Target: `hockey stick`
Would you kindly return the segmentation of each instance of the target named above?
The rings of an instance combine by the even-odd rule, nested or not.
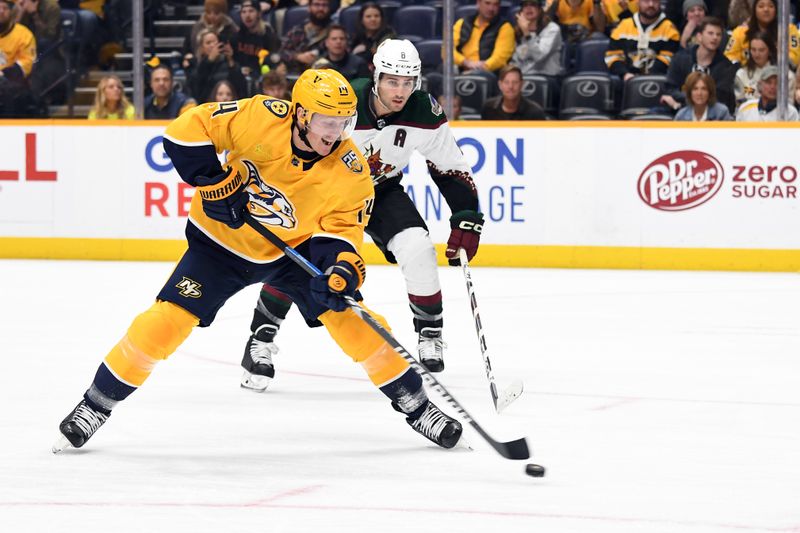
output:
[[[469,298],[478,339],[491,394],[494,405],[497,413],[499,413],[521,395],[523,391],[523,382],[519,380],[514,381],[509,387],[504,390],[502,396],[499,396],[497,390],[483,330],[474,289],[466,251],[462,248],[459,248],[459,256],[466,284],[466,287]]]
[[[504,443],[493,439],[435,377],[413,358],[410,354],[391,334],[351,297],[345,295],[344,300],[353,311],[372,329],[379,335],[400,355],[407,361],[422,378],[423,382],[444,398],[470,426],[494,448],[499,454],[508,459],[522,460],[531,457],[525,437]],[[254,219],[250,213],[245,210],[244,219],[247,224],[280,250],[312,277],[323,274],[316,266],[264,226]]]

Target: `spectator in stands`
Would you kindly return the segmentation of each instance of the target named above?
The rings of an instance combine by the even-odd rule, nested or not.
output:
[[[519,66],[523,74],[540,74],[554,76],[561,74],[561,51],[563,43],[560,28],[555,22],[551,21],[548,15],[544,12],[542,4],[543,0],[522,0],[520,10],[516,15],[515,35],[517,45],[511,62]]]
[[[61,35],[61,8],[56,0],[19,0],[17,9],[18,23],[27,27],[34,35],[37,47],[38,55],[29,78],[32,94],[45,97],[49,100],[62,102],[66,97],[66,89],[61,85],[47,95],[44,94],[50,87],[54,80],[59,79],[64,71],[64,59],[57,45]]]
[[[227,0],[204,0],[204,12],[192,28],[184,43],[184,55],[183,68],[187,69],[191,60],[194,59],[195,50],[197,46],[199,33],[205,29],[213,31],[218,37],[221,42],[229,43],[238,32],[238,28],[233,21],[227,14],[228,8]]]
[[[736,108],[734,93],[734,80],[737,68],[731,61],[727,59],[720,49],[724,25],[721,20],[713,17],[705,17],[698,26],[697,44],[679,52],[670,63],[667,74],[667,92],[661,96],[661,102],[674,111],[680,108],[685,102],[685,91],[681,92],[679,88],[683,86],[690,73],[697,71],[709,74],[714,80],[716,88],[716,94],[715,99],[727,107],[732,114]]]
[[[610,72],[621,77],[625,82],[637,74],[665,74],[674,55],[679,50],[679,34],[672,22],[668,20],[662,12],[659,0],[640,0],[638,13],[629,18],[623,19],[613,31],[605,59]]]
[[[699,30],[700,23],[707,15],[708,9],[704,0],[683,0],[683,10],[684,24],[680,39],[680,44],[681,48],[687,48],[692,45],[697,43],[695,37]]]
[[[261,68],[264,64],[270,69],[275,68],[280,61],[280,40],[272,27],[261,19],[261,3],[257,0],[244,0],[241,5],[240,15],[242,24],[238,32],[231,41],[234,53],[234,60],[240,65],[245,76],[252,76],[256,78],[261,75]]]
[[[606,21],[606,30],[610,30],[617,26],[622,19],[631,17],[638,12],[638,0],[602,0],[601,4]]]
[[[737,106],[745,101],[759,98],[758,86],[762,70],[767,66],[775,63],[777,52],[776,47],[766,32],[758,32],[750,38],[748,58],[742,67],[736,72],[734,88]]]
[[[794,103],[796,107],[800,110],[800,68],[798,68],[796,72],[795,82],[794,99]]]
[[[235,87],[227,80],[220,80],[214,86],[209,97],[209,102],[225,102],[234,101],[239,99]]]
[[[760,93],[759,99],[752,99],[747,101],[740,106],[736,114],[736,121],[767,122],[773,122],[778,121],[777,96],[778,88],[778,78],[779,71],[777,66],[769,65],[762,69],[758,88]],[[798,121],[798,111],[794,106],[788,105],[786,121]]]
[[[35,35],[37,46],[40,50],[59,40],[61,33],[61,8],[56,0],[19,0],[18,5],[18,22],[28,28]]]
[[[30,90],[28,78],[31,72],[36,56],[36,42],[33,34],[27,27],[16,23],[15,5],[12,0],[0,0],[0,116],[12,117],[25,114],[32,97]]]
[[[174,91],[172,72],[168,66],[162,64],[157,66],[152,70],[150,78],[150,85],[152,93],[145,101],[144,119],[173,119],[196,105],[196,101],[179,91]]]
[[[285,76],[275,71],[271,71],[263,76],[261,84],[261,93],[265,95],[280,99],[289,100],[291,99],[288,89],[288,84]]]
[[[327,36],[328,28],[331,22],[331,12],[329,0],[310,0],[308,9],[309,17],[305,23],[289,29],[283,39],[281,47],[281,59],[287,66],[287,72],[291,74],[299,74],[315,62],[322,54],[324,50],[324,42]]]
[[[231,82],[236,89],[237,94],[247,94],[247,85],[242,73],[241,68],[233,59],[233,49],[230,43],[222,43],[211,29],[203,29],[198,35],[198,45],[195,53],[196,63],[189,71],[189,85],[193,96],[201,103],[208,101],[213,87],[218,81],[227,80]]]
[[[134,107],[127,98],[124,92],[124,87],[120,78],[115,75],[103,76],[98,84],[96,90],[93,108],[89,112],[88,119],[131,120],[135,119],[135,111]]]
[[[351,42],[351,53],[357,55],[365,61],[372,70],[372,58],[378,46],[383,40],[396,37],[396,33],[388,24],[382,7],[374,2],[367,2],[361,7],[356,25],[356,33]]]
[[[461,72],[470,73],[497,72],[507,64],[512,57],[515,47],[514,29],[510,23],[502,19],[499,14],[500,0],[477,0],[477,15],[459,19],[455,22],[453,30],[454,54],[454,61],[460,68]]]
[[[332,68],[336,70],[349,80],[364,77],[370,77],[370,70],[366,62],[360,57],[354,54],[349,53],[347,49],[348,43],[348,39],[346,29],[342,26],[338,24],[331,24],[328,28],[328,33],[325,42],[325,52],[313,65],[314,69]]]
[[[593,33],[604,33],[606,26],[606,17],[600,0],[552,0],[548,10],[549,15],[561,26],[564,37],[569,43],[575,43],[583,40]]]
[[[461,98],[458,94],[453,94],[453,106],[452,115],[447,117],[449,121],[461,120],[462,105]],[[437,99],[443,109],[447,109],[447,99],[446,95],[442,94]]]
[[[753,6],[754,0],[731,0],[728,7],[728,20],[727,20],[729,27],[735,28],[746,23],[750,18]]]
[[[687,104],[677,112],[674,120],[679,121],[722,121],[733,120],[727,107],[716,100],[715,83],[713,78],[704,72],[694,71],[689,74],[683,87]]]
[[[730,60],[742,64],[746,63],[750,39],[759,31],[764,32],[769,36],[769,40],[777,47],[778,22],[777,17],[777,7],[776,0],[756,0],[750,18],[748,22],[735,28],[729,38],[725,53]],[[800,33],[794,24],[789,24],[789,59],[793,65],[797,66],[800,59]]]
[[[497,97],[486,99],[480,116],[484,120],[546,120],[546,115],[543,109],[536,103],[522,96],[522,71],[515,65],[508,65],[500,70],[498,84],[501,94]]]

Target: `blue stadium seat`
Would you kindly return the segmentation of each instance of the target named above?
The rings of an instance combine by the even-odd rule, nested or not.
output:
[[[383,10],[387,21],[390,25],[393,20],[394,15],[398,9],[404,5],[402,2],[394,0],[381,0],[377,2]]]
[[[293,27],[300,24],[303,24],[308,17],[308,8],[305,6],[294,6],[287,9],[283,19],[282,34],[286,34]]]
[[[605,37],[603,38],[590,38],[579,43],[576,48],[575,55],[575,64],[574,68],[577,73],[600,72],[608,73],[608,70],[605,61],[605,54],[608,48],[610,40]]]
[[[484,103],[490,93],[489,78],[482,76],[463,74],[454,77],[454,83],[455,93],[460,96],[462,104],[462,113],[480,113]]]
[[[667,80],[666,76],[656,75],[637,75],[625,82],[623,92],[621,117],[628,118],[638,115],[652,114],[653,108],[660,107],[660,97],[665,92]]]
[[[526,98],[538,103],[545,111],[548,115],[555,115],[557,110],[555,103],[555,94],[557,83],[555,79],[544,75],[533,74],[523,75],[522,88],[522,95]]]
[[[436,38],[437,34],[436,25],[437,11],[434,7],[422,5],[408,5],[398,9],[394,15],[392,25],[397,34],[405,37],[414,36],[419,37],[419,40]]]
[[[477,5],[473,2],[472,4],[460,5],[455,8],[454,21],[456,21],[462,18],[468,18],[475,15],[477,12]]]
[[[355,36],[360,11],[362,6],[360,5],[354,5],[346,8],[339,12],[338,17],[338,23],[345,27],[350,37]]]
[[[611,79],[608,75],[592,74],[588,75],[574,75],[562,80],[559,116],[563,119],[569,119],[578,115],[612,115],[614,107],[614,97]]]
[[[439,39],[431,39],[417,42],[415,45],[419,52],[422,64],[422,72],[436,71],[443,62],[442,55],[442,41]]]

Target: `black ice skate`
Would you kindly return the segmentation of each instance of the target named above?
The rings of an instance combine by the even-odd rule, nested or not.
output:
[[[431,372],[440,372],[444,370],[443,354],[447,344],[442,339],[442,328],[435,328],[423,327],[419,333],[418,346],[418,352],[421,363]]]
[[[441,447],[449,449],[454,447],[458,442],[461,436],[463,429],[461,423],[444,413],[429,400],[426,408],[418,418],[414,419],[409,417],[405,420],[416,431]]]
[[[91,437],[106,421],[110,415],[97,411],[90,406],[85,400],[81,400],[79,403],[65,419],[61,423],[59,428],[62,435],[58,441],[52,448],[53,453],[57,453],[70,446],[77,448],[82,447]]]
[[[272,342],[267,342],[258,339],[256,335],[251,335],[247,343],[241,365],[244,370],[240,383],[242,387],[258,392],[264,392],[267,388],[275,373],[272,356],[278,353],[278,348],[276,344]]]

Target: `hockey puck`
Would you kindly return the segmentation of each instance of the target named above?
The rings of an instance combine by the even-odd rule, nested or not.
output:
[[[532,463],[528,463],[525,468],[525,473],[530,476],[535,477],[544,477],[546,472],[545,467]]]

